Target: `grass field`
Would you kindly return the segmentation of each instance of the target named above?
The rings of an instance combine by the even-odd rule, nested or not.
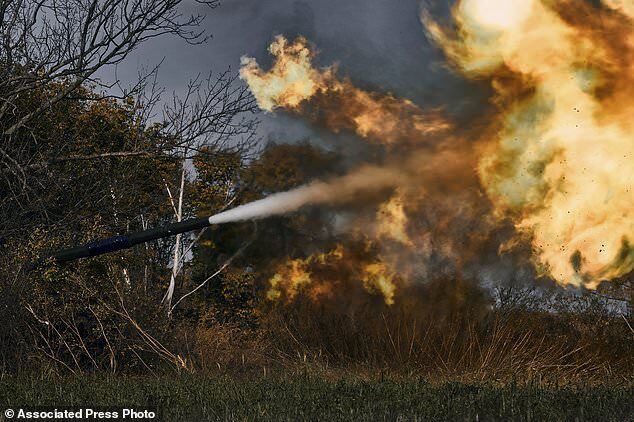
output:
[[[260,379],[238,380],[189,376],[181,377],[159,378],[124,378],[8,379],[0,381],[0,404],[2,409],[32,406],[60,407],[64,406],[89,407],[113,406],[158,409],[162,420],[445,420],[467,420],[630,421],[634,420],[634,388],[595,387],[549,389],[533,386],[512,386],[472,385],[459,383],[431,384],[423,380],[387,381],[335,380],[297,378],[288,380]]]

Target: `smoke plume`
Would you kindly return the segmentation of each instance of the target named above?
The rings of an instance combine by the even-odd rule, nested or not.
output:
[[[383,161],[332,181],[315,183],[222,213],[209,219],[212,224],[291,212],[307,204],[346,203],[368,193],[389,189],[391,194],[374,205],[375,215],[360,215],[348,223],[353,240],[311,257],[285,263],[271,281],[271,297],[292,296],[299,286],[311,285],[316,295],[331,291],[335,279],[345,276],[362,282],[366,289],[383,295],[387,304],[393,302],[398,283],[406,283],[445,273],[490,272],[490,263],[511,257],[516,269],[531,264],[537,275],[546,276],[560,284],[595,288],[602,282],[624,276],[634,270],[634,225],[631,215],[634,206],[631,183],[634,178],[634,100],[634,12],[628,1],[604,0],[601,5],[568,0],[518,0],[511,5],[507,0],[459,0],[453,8],[454,25],[441,25],[424,12],[421,19],[429,37],[442,49],[452,70],[468,79],[490,82],[492,95],[470,131],[459,128],[437,108],[428,110],[388,92],[372,92],[358,88],[350,80],[338,76],[336,65],[319,69],[313,65],[314,54],[307,40],[300,37],[292,43],[279,35],[268,49],[276,60],[267,72],[254,59],[244,57],[241,73],[264,112],[289,112],[333,132],[348,131],[383,151]],[[322,271],[319,266],[340,271]]]
[[[500,215],[513,217],[517,230],[516,242],[530,242],[534,251],[534,263],[541,273],[549,275],[561,283],[595,288],[599,282],[623,276],[634,269],[634,249],[629,245],[634,236],[632,182],[634,178],[634,152],[632,84],[634,77],[634,24],[631,7],[624,2],[606,1],[602,10],[584,2],[523,0],[497,7],[498,0],[462,0],[453,12],[459,31],[445,30],[428,17],[423,19],[431,35],[445,51],[451,63],[468,78],[489,78],[494,89],[493,101],[501,106],[486,135],[490,138],[480,157],[478,166],[481,182]]]
[[[269,72],[264,72],[253,58],[243,57],[240,75],[248,84],[262,110],[270,112],[280,108],[303,116],[336,133],[345,130],[353,131],[359,136],[381,144],[416,143],[427,138],[431,134],[448,130],[451,126],[438,110],[423,110],[408,99],[395,98],[391,93],[370,92],[357,88],[348,79],[338,79],[335,66],[315,70],[312,61],[314,55],[310,48],[307,40],[301,37],[291,44],[283,36],[277,36],[269,48],[270,53],[277,59]]]
[[[295,211],[304,206],[329,203],[343,203],[351,201],[361,195],[396,187],[401,184],[406,176],[402,173],[389,168],[374,167],[366,166],[342,177],[326,182],[315,182],[289,191],[271,195],[263,199],[252,202],[215,215],[209,218],[210,224],[217,224],[254,219],[258,219],[270,216],[284,214]]]

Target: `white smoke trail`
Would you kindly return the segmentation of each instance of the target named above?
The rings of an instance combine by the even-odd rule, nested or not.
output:
[[[233,209],[222,212],[209,218],[209,224],[219,224],[237,221],[256,219],[293,212],[306,205],[329,203],[340,203],[352,201],[360,194],[376,192],[388,188],[398,186],[406,177],[403,172],[388,168],[372,167],[363,167],[352,173],[328,182],[315,182],[289,191],[271,195],[263,199],[239,206]]]

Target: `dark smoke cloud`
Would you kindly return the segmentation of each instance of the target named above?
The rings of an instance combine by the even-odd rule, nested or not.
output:
[[[467,119],[482,105],[473,100],[475,92],[485,92],[484,88],[455,76],[443,66],[442,54],[426,40],[419,18],[421,0],[322,0],[315,2],[300,0],[232,0],[211,11],[192,1],[184,6],[184,13],[200,13],[208,15],[203,26],[213,37],[208,43],[198,46],[189,46],[179,40],[166,38],[152,40],[137,51],[133,57],[119,67],[116,76],[124,82],[133,82],[139,66],[151,67],[164,59],[160,74],[160,82],[169,91],[181,92],[189,79],[212,70],[218,72],[230,67],[237,71],[242,54],[254,57],[266,67],[272,61],[267,49],[274,35],[282,34],[291,39],[301,34],[314,43],[319,51],[318,65],[339,64],[340,74],[351,77],[358,87],[393,92],[396,96],[405,97],[424,107],[445,105],[451,115]],[[292,142],[302,139],[310,139],[323,145],[337,145],[352,140],[345,134],[335,135],[316,130],[300,120],[279,114],[263,115],[260,135],[265,141],[270,139],[282,142]],[[437,15],[448,15],[449,6],[447,1],[427,2],[423,5]],[[114,75],[106,73],[105,78],[112,79]]]

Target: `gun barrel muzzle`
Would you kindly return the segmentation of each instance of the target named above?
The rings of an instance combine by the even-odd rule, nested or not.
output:
[[[165,226],[151,229],[133,232],[124,235],[120,235],[88,243],[84,245],[62,250],[49,256],[58,263],[67,262],[83,258],[91,257],[126,249],[139,244],[166,237],[204,228],[210,226],[209,217],[190,219]]]

